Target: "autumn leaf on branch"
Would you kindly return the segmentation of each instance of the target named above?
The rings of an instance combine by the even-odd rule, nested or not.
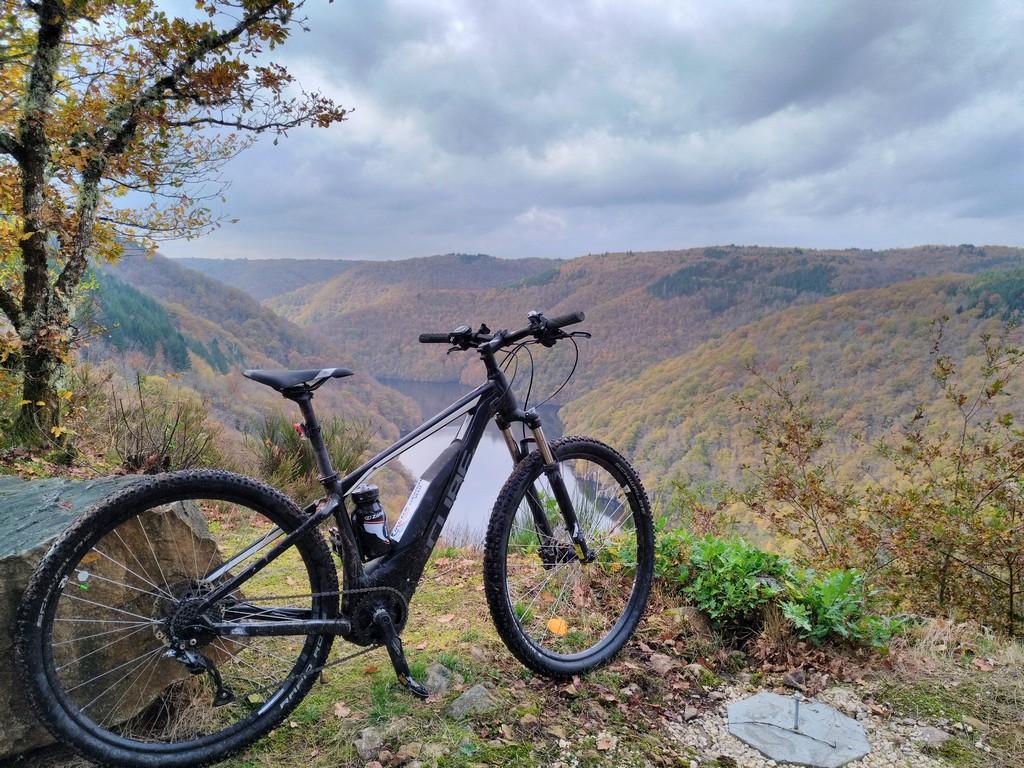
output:
[[[159,240],[199,236],[221,223],[211,204],[223,198],[229,181],[223,174],[225,164],[265,133],[278,138],[299,126],[328,127],[345,119],[348,111],[320,93],[305,91],[273,56],[295,30],[305,29],[301,0],[200,0],[192,13],[172,16],[151,0],[0,1],[0,203],[5,214],[0,220],[0,310],[19,337],[18,359],[25,400],[55,402],[53,395],[72,343],[70,327],[75,301],[90,260],[115,261],[128,241],[152,248]],[[56,425],[56,410],[43,409],[20,426],[48,429]]]

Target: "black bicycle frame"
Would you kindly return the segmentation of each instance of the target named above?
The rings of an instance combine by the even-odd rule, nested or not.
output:
[[[212,583],[255,554],[270,547],[260,558],[208,592],[202,609],[238,591],[244,583],[305,535],[330,518],[335,518],[344,578],[341,616],[334,619],[313,619],[306,610],[286,609],[255,610],[249,605],[240,614],[262,621],[215,623],[213,629],[230,636],[338,634],[357,642],[370,642],[352,623],[352,616],[362,600],[396,590],[406,602],[412,597],[432,551],[442,531],[489,421],[495,418],[515,463],[525,454],[527,441],[520,445],[511,434],[512,422],[526,423],[544,460],[545,470],[581,560],[589,555],[575,518],[575,510],[544,435],[539,417],[534,410],[523,412],[491,350],[479,350],[487,370],[488,380],[341,479],[332,467],[312,405],[311,391],[288,396],[299,404],[304,420],[304,431],[313,448],[327,496],[307,509],[308,517],[291,533],[274,530],[230,559],[206,577]],[[431,466],[439,470],[419,505],[403,523],[402,535],[387,554],[364,565],[358,541],[344,499],[351,491],[402,452],[460,418],[465,420],[456,438]],[[527,497],[542,542],[552,538],[550,525],[535,491]]]

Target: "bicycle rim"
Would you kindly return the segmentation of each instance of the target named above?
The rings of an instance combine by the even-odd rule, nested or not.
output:
[[[254,541],[274,541],[289,522],[255,504],[211,498],[193,498],[138,510],[92,535],[66,563],[43,609],[43,666],[52,692],[72,721],[92,736],[117,747],[143,751],[177,750],[217,745],[267,719],[304,685],[303,671],[326,653],[324,636],[300,636],[232,638],[194,629],[207,621],[231,623],[269,621],[287,614],[326,619],[329,608],[318,592],[338,586],[323,584],[318,564],[298,547],[291,547],[232,594],[202,613],[195,610],[205,594],[269,550],[266,544],[227,570],[220,566],[250,549]],[[208,671],[194,672],[172,649],[172,638],[184,639],[184,650],[203,657],[214,665],[231,700],[225,704],[216,700],[216,678]]]
[[[547,477],[539,470],[531,488],[521,499],[508,531],[506,550],[505,591],[519,631],[529,643],[546,656],[570,660],[596,653],[614,638],[629,613],[636,585],[638,546],[635,517],[637,510],[625,479],[618,476],[608,464],[593,457],[558,459],[580,526],[594,560],[583,564],[577,556]],[[529,497],[532,493],[551,527],[551,537],[538,533]]]

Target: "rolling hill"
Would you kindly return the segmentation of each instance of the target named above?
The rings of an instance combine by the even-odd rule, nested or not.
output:
[[[247,367],[316,367],[351,363],[335,346],[280,317],[246,293],[225,285],[157,254],[147,258],[140,250],[130,249],[116,265],[97,272],[96,322],[105,330],[84,353],[88,360],[127,355],[126,365],[151,373],[176,372],[184,383],[208,397],[220,419],[232,430],[243,431],[264,411],[289,407],[275,392],[244,379],[238,371]],[[325,415],[336,412],[368,422],[384,437],[396,437],[400,426],[408,426],[419,416],[417,407],[406,398],[354,367],[358,374],[319,391],[317,399]]]
[[[771,379],[797,366],[801,382],[797,394],[809,396],[815,416],[835,423],[834,457],[844,478],[855,480],[876,469],[871,444],[897,421],[911,417],[918,405],[933,406],[939,393],[932,379],[934,320],[949,315],[942,348],[958,361],[966,360],[966,371],[977,370],[981,360],[980,334],[998,329],[1006,312],[1024,307],[1024,270],[972,277],[948,276],[918,279],[876,289],[856,291],[772,314],[630,376],[608,383],[564,406],[559,413],[569,432],[589,433],[617,445],[637,461],[651,487],[664,491],[676,479],[691,483],[723,481],[733,484],[743,481],[741,466],[757,457],[747,415],[740,413],[733,396],[750,399],[764,391],[748,367]]]
[[[506,261],[484,257],[447,256],[404,261],[365,263],[341,273],[322,285],[309,286],[269,299],[267,305],[305,328],[315,328],[331,338],[346,355],[376,376],[424,380],[478,380],[477,362],[469,356],[445,356],[416,342],[421,331],[443,331],[463,323],[487,322],[491,328],[522,326],[527,311],[537,308],[554,314],[583,308],[594,340],[582,343],[583,357],[573,387],[564,393],[562,403],[603,383],[632,378],[647,367],[697,347],[701,343],[780,310],[861,289],[884,286],[917,277],[954,272],[969,273],[1024,264],[1024,250],[1009,247],[961,245],[873,251],[851,249],[839,251],[727,246],[676,251],[590,255],[562,262],[538,260]],[[561,346],[537,356],[539,392],[551,392],[572,365],[572,349]]]

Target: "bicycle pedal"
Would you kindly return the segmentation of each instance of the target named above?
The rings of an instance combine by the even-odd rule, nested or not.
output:
[[[429,692],[424,685],[420,683],[410,676],[407,676],[403,679],[400,675],[398,679],[399,684],[406,688],[409,692],[418,698],[424,700],[429,696]]]

